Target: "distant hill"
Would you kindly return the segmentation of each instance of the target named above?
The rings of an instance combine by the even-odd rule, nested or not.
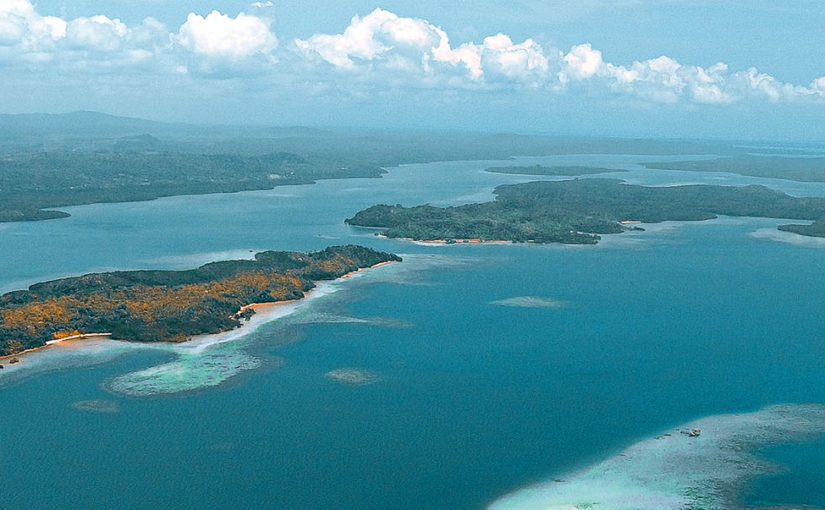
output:
[[[304,127],[238,126],[218,125],[205,125],[161,122],[88,111],[79,111],[70,113],[52,114],[43,113],[21,114],[0,114],[0,150],[6,145],[10,148],[17,148],[21,145],[30,150],[66,148],[67,142],[76,141],[105,140],[120,143],[122,138],[139,137],[148,135],[157,138],[172,138],[178,140],[225,140],[235,138],[256,138],[273,139],[297,137],[312,138],[327,136],[327,131]],[[91,147],[97,149],[113,149],[110,142],[108,146],[103,145]]]
[[[7,133],[24,132],[28,134],[59,134],[75,136],[122,136],[137,135],[149,132],[158,132],[187,127],[183,124],[169,124],[141,119],[115,116],[101,113],[86,111],[79,111],[62,114],[0,114],[0,132]]]

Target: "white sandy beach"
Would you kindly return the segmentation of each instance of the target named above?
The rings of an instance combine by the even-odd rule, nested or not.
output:
[[[208,356],[211,351],[224,344],[236,341],[248,336],[266,324],[294,314],[308,307],[313,301],[335,292],[342,281],[362,276],[366,270],[379,268],[391,262],[384,262],[368,268],[363,268],[335,279],[316,282],[316,286],[305,294],[301,299],[268,303],[253,303],[244,308],[254,308],[255,313],[239,327],[228,331],[212,334],[194,336],[190,340],[180,343],[161,342],[151,343],[132,342],[110,339],[110,333],[92,333],[67,337],[58,341],[52,341],[47,345],[22,352],[5,358],[16,358],[20,361],[9,365],[8,360],[0,360],[0,364],[4,365],[4,369],[0,371],[0,382],[12,375],[23,376],[30,370],[34,372],[58,368],[63,364],[93,364],[123,353],[138,350],[170,352],[177,355],[177,359],[169,363],[148,369],[154,373],[162,373],[162,367],[174,364],[179,365],[182,358],[191,359],[203,356]]]

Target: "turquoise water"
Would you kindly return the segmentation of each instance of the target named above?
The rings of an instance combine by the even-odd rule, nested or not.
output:
[[[647,231],[612,236],[596,247],[500,245],[427,247],[376,238],[370,232],[345,226],[341,219],[374,202],[447,204],[488,199],[493,185],[535,178],[482,173],[487,161],[401,166],[379,180],[343,180],[267,191],[70,208],[71,219],[0,226],[0,288],[8,290],[50,277],[111,268],[188,267],[216,258],[244,256],[257,249],[313,249],[336,243],[357,242],[403,254],[406,261],[343,283],[289,317],[264,326],[237,343],[209,351],[211,358],[185,367],[186,383],[232,364],[243,365],[219,385],[140,397],[119,390],[123,377],[187,358],[177,351],[120,348],[95,365],[96,355],[71,357],[59,351],[29,378],[9,377],[0,391],[0,471],[4,476],[1,508],[85,507],[90,508],[480,508],[526,485],[562,477],[613,457],[628,446],[704,416],[750,412],[778,403],[825,402],[822,297],[825,293],[825,244],[773,232],[780,220],[728,218],[702,223],[656,225]],[[752,503],[825,505],[824,448],[818,443],[768,448],[764,454],[791,470],[750,484],[743,496]],[[634,170],[616,177],[658,185],[686,182],[769,183],[791,193],[825,195],[825,186],[712,174],[644,171],[634,164],[645,157],[601,156],[530,158],[526,162],[610,166]],[[375,377],[372,384],[349,385],[326,375],[336,369],[358,369]]]

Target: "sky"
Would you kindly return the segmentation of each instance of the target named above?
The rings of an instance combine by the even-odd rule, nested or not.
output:
[[[818,0],[773,1],[649,0],[513,0],[509,2],[486,0],[378,0],[368,1],[292,0],[250,1],[127,0],[0,0],[0,113],[94,111],[159,120],[208,123],[435,129],[575,135],[795,140],[825,138],[825,3]]]

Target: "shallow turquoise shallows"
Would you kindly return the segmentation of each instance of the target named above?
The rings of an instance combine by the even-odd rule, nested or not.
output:
[[[402,254],[406,260],[328,285],[293,312],[235,341],[194,351],[162,345],[145,348],[101,342],[86,349],[55,347],[27,357],[16,372],[0,373],[0,508],[96,508],[479,509],[526,486],[571,477],[659,434],[710,415],[709,430],[733,430],[732,413],[752,413],[774,404],[825,403],[825,241],[776,232],[780,220],[743,218],[651,225],[646,231],[607,236],[599,246],[478,245],[426,246],[374,237],[373,231],[348,227],[341,220],[376,202],[446,205],[491,199],[494,185],[535,180],[531,177],[483,173],[492,162],[456,162],[394,167],[384,178],[330,181],[260,192],[169,198],[144,203],[105,204],[68,208],[71,219],[0,225],[0,290],[7,291],[46,279],[98,270],[193,267],[211,260],[246,256],[263,249],[309,250],[333,244],[358,243]],[[816,435],[819,425],[808,421],[753,447],[787,468],[736,485],[743,505],[825,505],[825,445]],[[825,196],[825,186],[727,175],[644,170],[635,163],[662,157],[600,155],[519,159],[524,163],[593,165],[632,170],[609,175],[636,183],[765,183],[793,194]],[[768,423],[787,408],[754,416]],[[678,486],[674,497],[701,497]],[[753,474],[772,471],[753,460]]]

